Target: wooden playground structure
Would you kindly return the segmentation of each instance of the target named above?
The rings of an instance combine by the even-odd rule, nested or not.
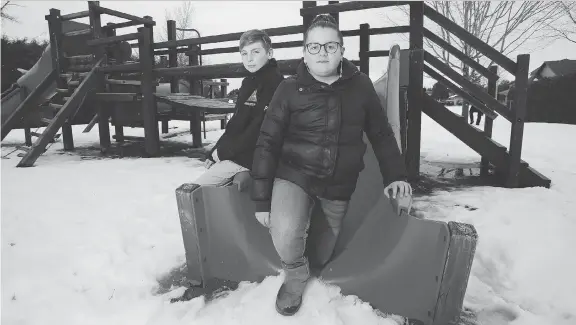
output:
[[[202,97],[202,80],[224,79],[219,82],[211,81],[214,87],[221,87],[222,98],[226,96],[226,78],[237,78],[249,75],[241,63],[199,65],[201,56],[237,52],[237,46],[203,49],[201,45],[239,40],[242,32],[176,40],[176,25],[174,20],[168,20],[168,42],[154,42],[153,31],[156,24],[149,16],[141,18],[99,6],[99,1],[88,1],[88,11],[62,15],[58,9],[51,9],[47,17],[54,70],[39,86],[30,93],[14,113],[2,123],[2,140],[12,129],[45,126],[44,132],[38,136],[17,166],[31,167],[53,139],[58,130],[62,129],[64,150],[74,150],[74,143],[71,125],[98,122],[101,150],[105,151],[111,146],[110,119],[115,128],[115,141],[123,141],[123,126],[144,127],[145,156],[152,157],[159,155],[161,145],[158,124],[159,120],[165,132],[169,120],[190,120],[193,147],[202,147],[201,123],[213,115],[217,119],[234,112],[234,105],[225,101]],[[507,187],[550,186],[550,180],[533,169],[521,158],[529,66],[529,55],[523,54],[512,60],[422,2],[390,1],[345,2],[330,1],[328,5],[317,6],[315,1],[304,1],[301,9],[302,25],[265,29],[271,37],[304,33],[314,16],[324,13],[332,14],[337,20],[340,12],[397,6],[409,6],[410,26],[379,27],[374,28],[362,23],[358,29],[342,31],[344,37],[359,37],[360,45],[359,60],[352,60],[362,72],[368,74],[370,57],[387,57],[390,51],[370,49],[370,36],[400,33],[409,34],[409,49],[402,49],[408,60],[408,79],[400,86],[403,130],[401,142],[410,176],[416,178],[420,172],[421,117],[423,112],[481,155],[481,175],[488,175],[492,168],[501,177],[502,185]],[[441,83],[486,114],[484,129],[480,131],[467,123],[467,117],[455,114],[426,94],[423,89],[424,73]],[[487,91],[474,84],[430,53],[424,50],[424,38],[429,39],[482,75],[488,82]],[[494,66],[484,67],[424,27],[425,17],[477,49],[494,62]],[[499,67],[514,75],[516,91],[512,107],[508,108],[496,100]],[[491,139],[493,120],[500,116],[512,124],[509,146],[504,146]],[[87,53],[71,56],[63,52],[62,43],[67,38],[79,34],[87,36]],[[73,35],[62,34],[62,22],[86,17],[90,18],[90,28]],[[53,113],[49,118],[37,115],[42,94],[53,81],[57,83],[57,94],[41,106]],[[285,75],[295,74],[300,58],[289,60],[278,60],[279,67]],[[163,77],[170,79],[170,94],[157,94],[158,79]],[[109,15],[126,19],[126,22],[101,25],[101,15]],[[275,42],[274,49],[302,47],[302,41]],[[189,93],[179,93],[179,78],[186,78],[190,85]],[[189,58],[189,66],[177,66],[177,53],[185,53]],[[167,67],[158,67],[155,57],[168,55]],[[122,28],[139,25],[136,33],[117,34]],[[129,60],[132,47],[139,49],[139,62]],[[83,100],[87,95],[91,100]]]

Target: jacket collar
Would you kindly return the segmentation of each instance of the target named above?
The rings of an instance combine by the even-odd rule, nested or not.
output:
[[[277,62],[275,58],[271,58],[266,64],[257,71],[253,73],[251,73],[251,76],[257,79],[264,79],[268,76],[276,73],[278,67]]]
[[[297,68],[297,80],[300,84],[305,85],[311,85],[316,84],[321,82],[315,79],[310,73],[303,59],[302,59]],[[349,79],[359,73],[359,71],[354,64],[347,59],[343,57],[342,63],[342,67],[337,70],[342,69],[342,74],[341,78],[336,81],[337,82]]]

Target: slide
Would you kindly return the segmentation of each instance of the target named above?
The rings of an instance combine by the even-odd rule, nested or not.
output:
[[[11,88],[2,94],[1,103],[1,117],[3,122],[7,118],[17,109],[20,104],[45,78],[52,70],[52,58],[50,45],[48,45],[35,65],[28,70],[18,69],[24,73]],[[67,56],[85,54],[89,50],[85,44],[90,36],[84,35],[68,36],[64,38],[63,45],[63,50]],[[64,33],[74,32],[90,28],[87,24],[78,23],[73,21],[63,21],[62,28]],[[55,81],[42,96],[45,99],[50,97],[54,93],[56,86]],[[23,128],[23,124],[16,127]]]
[[[324,282],[339,286],[345,295],[355,295],[382,312],[399,315],[411,320],[413,324],[447,324],[458,317],[461,310],[475,250],[477,235],[473,226],[454,222],[449,223],[420,219],[398,209],[397,202],[391,201],[383,195],[383,185],[376,158],[366,137],[368,148],[364,157],[365,169],[361,172],[357,188],[352,198],[333,258],[318,275]],[[250,198],[250,178],[245,175],[238,175],[235,186],[221,187],[200,187],[195,184],[184,184],[176,190],[177,199],[187,263],[188,280],[198,282],[206,286],[215,281],[261,281],[265,276],[276,275],[281,270],[280,261],[267,229],[258,223],[254,216],[255,208]],[[307,253],[313,252],[318,231],[327,227],[321,209],[316,205],[307,242]],[[399,82],[398,73],[390,73],[387,82],[376,83],[379,93],[386,92],[386,98],[395,98],[398,87],[389,84]],[[392,105],[388,110],[399,109],[393,100]],[[309,259],[313,259],[314,254],[308,254]]]

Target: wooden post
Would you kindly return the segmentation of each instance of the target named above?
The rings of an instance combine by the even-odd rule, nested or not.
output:
[[[95,102],[98,119],[98,124],[100,147],[101,152],[105,152],[109,149],[111,142],[110,138],[109,119],[110,113],[105,103],[99,102]],[[88,1],[89,9],[89,18],[92,31],[92,38],[95,39],[101,38],[103,35],[101,23],[101,15],[98,10],[99,2],[97,1]],[[94,46],[93,53],[96,60],[98,60],[106,55],[104,46]],[[99,90],[105,91],[106,87],[102,79],[98,86]]]
[[[303,18],[303,25],[305,30],[309,27],[314,17],[309,15],[304,15]],[[303,1],[302,4],[303,4],[302,7],[305,8],[315,7],[317,6],[316,1]]]
[[[154,97],[155,89],[155,82],[153,73],[154,65],[154,61],[151,49],[151,36],[149,27],[138,27],[139,38],[138,40],[139,48],[141,75],[142,103],[142,113],[145,135],[145,152],[147,156],[152,157],[157,156],[160,148],[157,115],[156,101]]]
[[[421,123],[422,116],[423,94],[423,69],[424,65],[423,38],[423,15],[424,3],[421,1],[410,3],[410,53],[409,74],[408,97],[408,119],[407,150],[406,159],[408,174],[411,179],[415,179],[419,176],[420,168]]]
[[[202,136],[201,115],[199,111],[195,111],[192,113],[192,117],[190,121],[190,130],[192,134],[193,140],[193,147],[198,148],[202,147]],[[189,66],[195,66],[199,65],[199,47],[194,45],[189,46],[188,57],[189,55]],[[193,95],[202,95],[203,90],[201,85],[199,81],[191,77],[189,81],[190,87],[190,93]]]
[[[370,49],[370,35],[369,33],[370,25],[366,23],[360,25],[359,57],[360,61],[360,71],[369,76],[369,59],[368,52]]]
[[[174,20],[168,20],[167,25],[168,41],[176,40],[176,24]],[[170,48],[168,57],[169,63],[169,67],[178,67],[178,60],[176,48]],[[178,78],[179,77],[175,76],[170,78],[170,88],[171,93],[179,93],[179,87]]]
[[[115,130],[115,134],[114,138],[117,142],[121,143],[125,141],[124,136],[123,127],[116,119],[116,111],[115,110],[114,114],[110,114],[112,117],[114,125]],[[108,32],[107,32],[109,36],[115,36],[116,34],[116,30],[112,28],[108,28]],[[119,64],[123,64],[125,61],[123,57],[121,55],[121,57],[117,59],[116,63]],[[114,103],[113,106],[114,110],[121,108],[120,104]],[[121,73],[116,73],[118,74],[111,73],[112,76],[121,75]],[[114,23],[107,23],[107,26],[111,26],[115,24]]]
[[[493,120],[487,116],[485,116],[484,125],[484,134],[491,139],[492,135],[493,125]],[[483,177],[487,177],[489,174],[489,162],[486,158],[482,157],[481,161],[481,165],[480,174]],[[489,79],[487,90],[489,94],[497,98],[497,81],[490,81]],[[498,74],[498,66],[490,66],[489,69],[491,73]]]
[[[227,90],[227,86],[226,84],[222,84],[221,87],[221,98],[226,98],[228,93]],[[220,81],[223,83],[227,83],[227,79],[221,79]]]
[[[61,61],[64,57],[62,50],[62,40],[63,36],[61,15],[60,10],[54,9],[50,9],[50,15],[46,16],[46,20],[48,20],[49,28],[50,40],[52,63],[52,67],[56,70],[58,75],[56,83],[56,88],[67,88],[68,86],[66,81],[62,78],[59,75],[65,72],[65,64]],[[74,149],[74,145],[72,127],[68,119],[62,126],[62,130],[64,150],[68,151]],[[60,95],[58,96],[61,98],[64,96]]]
[[[331,13],[331,16],[335,19],[338,26],[339,26],[339,13]],[[337,4],[340,2],[338,1],[328,1],[328,4]]]
[[[31,129],[27,127],[24,128],[25,141],[25,145],[28,146],[32,146],[32,142]],[[25,101],[25,100],[28,95],[26,88],[20,88],[20,97],[21,103]],[[26,119],[23,119],[24,123],[26,123]]]
[[[523,137],[524,123],[526,112],[526,105],[528,86],[528,79],[530,55],[526,54],[517,55],[517,69],[515,75],[515,89],[514,100],[512,106],[512,122],[509,151],[510,157],[510,162],[507,175],[506,186],[510,188],[518,187],[519,183],[519,178],[521,155]]]

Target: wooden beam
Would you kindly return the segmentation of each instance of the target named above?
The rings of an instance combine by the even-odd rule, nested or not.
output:
[[[118,11],[103,7],[96,7],[98,8],[98,12],[102,14],[106,14],[136,22],[140,24],[144,24],[146,26],[154,26],[155,24],[154,20],[142,18],[137,16],[135,16]]]
[[[106,30],[111,29],[118,29],[122,28],[135,26],[140,25],[142,25],[142,23],[137,21],[129,21],[125,22],[112,24],[107,24],[106,26],[102,26],[102,29]]]
[[[432,8],[425,4],[424,5],[424,15],[459,38],[466,43],[472,46],[509,72],[515,74],[517,68],[515,63],[503,54],[498,51],[466,30]]]
[[[526,105],[528,86],[528,79],[530,55],[528,54],[523,54],[517,56],[517,69],[515,75],[515,94],[511,109],[511,130],[509,150],[510,154],[510,165],[508,166],[507,175],[506,186],[512,188],[517,187],[519,183],[520,166],[523,138],[524,122],[526,114]]]
[[[62,21],[66,21],[75,19],[84,18],[89,16],[89,11],[81,11],[83,12],[71,13],[73,14],[62,15],[61,18]]]
[[[445,78],[437,72],[428,66],[424,64],[424,72],[445,86],[449,89],[458,94],[471,103],[486,115],[487,118],[494,119],[498,116],[493,110],[489,108],[475,97],[471,95],[467,92]]]
[[[117,65],[115,65],[100,67],[96,71],[100,73],[123,72],[139,72],[141,71],[141,67],[139,62],[135,62],[137,63],[129,63]]]
[[[251,75],[244,67],[242,63],[228,63],[226,64],[222,64],[202,66],[189,66],[173,68],[156,68],[154,71],[157,77],[168,76],[189,76],[200,79],[223,78],[238,78]],[[297,66],[301,61],[301,59],[294,59],[290,60],[284,60],[278,61],[279,70],[284,74],[295,74]]]
[[[425,61],[462,87],[469,93],[480,100],[485,103],[486,107],[494,110],[508,120],[510,120],[510,113],[508,109],[494,98],[487,93],[481,88],[464,77],[434,56],[427,52],[426,51],[424,57]]]
[[[369,51],[365,54],[369,57],[387,57],[390,55],[390,51],[388,50],[379,50],[375,51]]]
[[[167,31],[168,41],[172,41],[176,40],[176,22],[173,20],[167,20]],[[169,67],[177,67],[178,63],[177,48],[170,48],[167,53],[169,57],[168,60]],[[179,84],[177,76],[170,77],[170,89],[171,93],[179,93]]]
[[[409,33],[410,31],[410,26],[392,26],[394,27],[374,28],[370,29],[370,35],[383,35],[388,34],[405,33]]]
[[[310,8],[302,8],[300,11],[300,15],[303,16],[307,15],[314,16],[327,13],[329,14],[350,11],[362,10],[367,9],[380,8],[405,5],[410,4],[410,1],[354,1],[348,2],[335,4],[331,4],[322,6],[318,6]]]
[[[141,27],[137,29],[140,35],[138,40],[140,45],[139,51],[140,55],[140,61],[142,72],[141,78],[142,86],[142,114],[144,126],[145,140],[145,151],[148,156],[153,157],[158,155],[160,147],[158,124],[156,115],[157,111],[156,100],[154,96],[155,90],[155,78],[153,73],[154,65],[154,59],[152,55],[152,48],[150,28],[146,27]]]
[[[441,38],[437,35],[428,30],[429,29],[424,28],[424,36],[432,41],[453,55],[464,63],[468,65],[473,69],[480,73],[490,81],[495,81],[499,79],[499,76],[492,73],[486,68],[466,55],[456,48]]]
[[[90,40],[88,40],[86,44],[89,46],[96,46],[109,44],[118,43],[124,41],[134,40],[138,39],[138,33],[129,33],[131,34],[126,34],[117,36],[107,37]]]
[[[493,124],[493,119],[486,116],[484,123],[484,133],[487,138],[492,138]],[[480,175],[483,177],[487,177],[489,173],[489,161],[486,157],[482,157],[481,160]],[[489,80],[487,90],[488,90],[488,94],[496,98],[497,98],[497,84],[496,80]],[[498,71],[498,66],[490,66],[489,69],[491,73],[497,75]]]
[[[370,56],[368,54],[370,50],[370,36],[369,32],[370,28],[370,25],[366,23],[360,25],[360,36],[359,49],[360,67],[360,71],[369,76],[369,60]]]
[[[424,93],[423,88],[423,73],[424,61],[423,38],[423,23],[422,2],[410,2],[410,51],[408,97],[408,125],[406,163],[409,179],[418,179],[420,172],[421,125],[422,115],[423,97]]]
[[[238,41],[243,32],[234,33],[210,36],[188,39],[155,43],[153,47],[156,49],[161,49],[165,48],[186,46],[203,44],[224,42],[233,41]],[[270,37],[288,35],[300,33],[304,32],[303,26],[298,25],[296,26],[292,26],[264,29],[264,30]]]

